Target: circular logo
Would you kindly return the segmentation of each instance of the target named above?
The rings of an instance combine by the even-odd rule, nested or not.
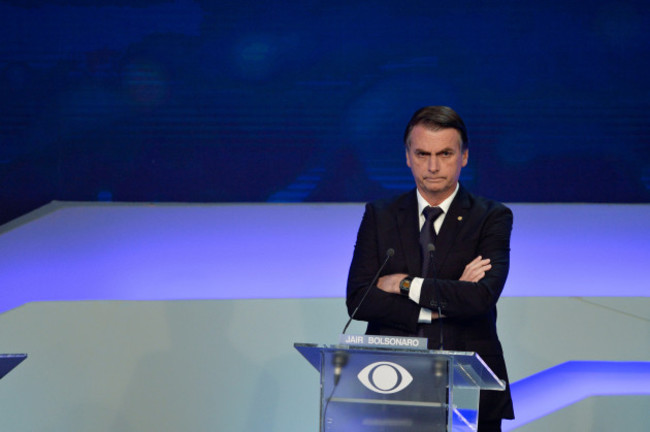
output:
[[[367,366],[358,374],[358,378],[365,387],[376,393],[387,394],[397,393],[407,387],[413,380],[411,374],[402,366],[395,363],[382,361],[373,363]]]

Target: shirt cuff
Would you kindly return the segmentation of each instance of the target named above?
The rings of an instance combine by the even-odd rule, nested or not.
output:
[[[428,324],[432,323],[432,311],[429,309],[425,308],[421,308],[420,311],[418,322],[420,324]]]
[[[415,277],[411,282],[411,286],[409,292],[409,297],[413,302],[419,303],[423,281],[424,279],[419,277]],[[432,311],[426,308],[421,308],[418,320],[418,324],[428,324],[432,322]]]
[[[420,299],[422,286],[424,279],[420,277],[414,277],[411,282],[411,285],[409,291],[409,298],[416,303],[419,303]]]

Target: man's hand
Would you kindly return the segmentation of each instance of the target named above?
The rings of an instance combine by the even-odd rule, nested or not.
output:
[[[459,280],[461,281],[476,282],[480,281],[485,275],[492,267],[489,258],[484,259],[479,255],[465,267],[464,271]]]
[[[407,274],[392,274],[390,275],[386,275],[379,278],[377,284],[378,288],[388,293],[400,294],[399,284],[401,280],[408,276]]]

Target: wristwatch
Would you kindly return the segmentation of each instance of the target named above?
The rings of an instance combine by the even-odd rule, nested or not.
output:
[[[401,294],[405,296],[409,296],[410,289],[413,278],[414,277],[407,276],[407,277],[401,280],[399,284],[400,292]]]

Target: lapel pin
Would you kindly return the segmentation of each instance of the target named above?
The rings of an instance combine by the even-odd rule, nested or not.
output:
[[[458,216],[457,220],[458,218],[458,221],[462,221],[463,219],[463,217],[462,216]]]

